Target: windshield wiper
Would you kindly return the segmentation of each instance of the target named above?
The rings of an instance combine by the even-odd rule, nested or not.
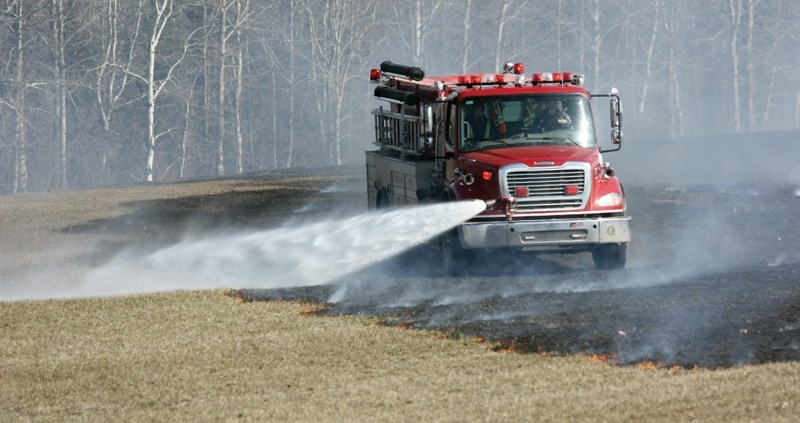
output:
[[[506,141],[499,139],[491,139],[485,138],[487,139],[477,139],[470,142],[475,148],[471,149],[471,151],[476,151],[494,148],[497,146],[490,145],[486,145],[487,142],[491,142],[500,143],[504,145],[510,147],[514,147]]]
[[[550,141],[556,141],[567,142],[574,145],[580,147],[584,147],[575,141],[570,138],[564,137],[534,137],[528,136],[527,139],[541,140]]]
[[[509,147],[513,146],[512,145],[505,141],[501,139],[489,139],[484,141],[496,142],[501,143]]]

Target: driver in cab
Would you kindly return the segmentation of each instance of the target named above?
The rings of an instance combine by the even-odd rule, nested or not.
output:
[[[558,129],[568,129],[572,127],[572,120],[566,109],[560,109],[558,101],[554,99],[548,99],[544,111],[538,115],[537,115],[532,128],[533,132],[545,132]]]
[[[476,103],[468,105],[468,109],[465,118],[464,138],[467,143],[474,143],[483,140],[495,140],[503,137],[500,125],[494,123],[494,121],[499,119],[492,118],[487,110],[486,104],[482,103]]]

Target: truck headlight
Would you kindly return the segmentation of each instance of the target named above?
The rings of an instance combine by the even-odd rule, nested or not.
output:
[[[597,207],[605,207],[618,206],[623,204],[622,196],[618,193],[614,192],[601,196],[596,202]]]

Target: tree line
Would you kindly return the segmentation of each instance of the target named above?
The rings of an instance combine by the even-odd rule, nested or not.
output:
[[[528,73],[561,70],[584,74],[590,91],[605,92],[617,86],[625,104],[627,137],[670,137],[797,128],[800,124],[800,75],[793,70],[798,56],[800,2],[777,0],[491,0],[0,0],[0,193],[69,189],[144,181],[165,181],[279,168],[359,163],[373,140],[369,110],[376,106],[368,80],[369,69],[386,60],[423,67],[428,74],[497,72],[505,61],[524,62]]]

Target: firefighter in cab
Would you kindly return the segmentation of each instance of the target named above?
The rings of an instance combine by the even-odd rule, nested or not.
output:
[[[568,129],[572,127],[572,120],[566,109],[559,108],[559,102],[555,99],[547,99],[545,109],[537,115],[534,121],[532,131],[535,132],[545,132],[560,129]]]
[[[481,102],[469,102],[467,105],[467,112],[465,116],[465,139],[469,144],[483,140],[493,140],[500,139],[505,137],[505,126],[501,111],[497,110],[500,106],[489,103]]]

